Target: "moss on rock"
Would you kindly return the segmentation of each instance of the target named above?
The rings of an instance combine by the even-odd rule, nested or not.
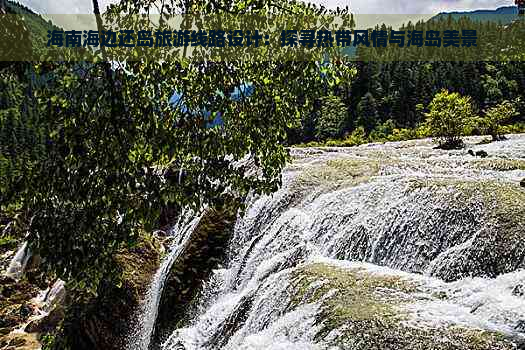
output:
[[[516,184],[491,180],[476,180],[449,178],[435,178],[427,180],[411,179],[408,190],[412,190],[426,188],[437,191],[441,189],[454,191],[454,204],[461,200],[460,204],[468,204],[473,200],[481,203],[487,210],[487,215],[499,213],[504,213],[509,214],[515,210],[522,208],[521,212],[525,214],[525,192],[519,188]],[[488,210],[495,209],[494,213]]]
[[[372,177],[379,174],[380,166],[379,160],[364,159],[356,158],[341,158],[339,159],[331,159],[307,168],[295,179],[292,186],[294,190],[308,189],[313,188],[323,188],[331,190],[347,186],[354,186],[367,181]]]
[[[434,328],[428,328],[410,325],[410,314],[404,306],[414,299],[414,293],[418,291],[418,286],[415,282],[409,281],[397,276],[377,275],[361,269],[349,269],[336,267],[321,263],[317,263],[298,268],[294,271],[292,280],[293,292],[292,304],[296,306],[307,303],[321,303],[321,310],[317,320],[323,325],[316,339],[341,349],[364,350],[421,350],[425,349],[442,350],[458,349],[481,350],[505,350],[516,349],[516,345],[506,339],[499,333],[454,326]]]
[[[520,170],[525,170],[525,160],[517,159],[505,159],[499,158],[501,159],[496,159],[476,160],[472,162],[473,167],[478,169],[485,170],[505,171]]]
[[[403,317],[389,304],[381,301],[373,294],[379,287],[397,291],[410,292],[414,290],[415,286],[394,276],[385,277],[369,275],[359,270],[347,270],[319,263],[300,268],[296,273],[295,283],[298,289],[293,300],[295,304],[316,302],[333,290],[334,295],[325,301],[325,305],[330,312],[323,317],[325,321],[325,331],[342,327],[349,318],[355,321],[371,321],[382,322],[391,317]],[[314,285],[319,282],[318,287]]]

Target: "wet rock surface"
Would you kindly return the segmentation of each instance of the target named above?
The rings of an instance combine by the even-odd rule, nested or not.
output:
[[[36,307],[32,304],[31,299],[37,296],[39,291],[38,287],[26,281],[17,281],[10,277],[4,276],[0,276],[0,327],[4,335],[9,332],[13,331],[18,326],[26,322],[33,313],[33,312]]]
[[[0,349],[5,350],[41,350],[41,345],[35,334],[21,333],[10,333],[0,339]]]
[[[518,322],[525,318],[525,304],[516,287],[525,277],[524,263],[525,245],[525,194],[518,184],[525,175],[525,136],[510,135],[508,141],[479,145],[480,138],[467,138],[466,143],[476,157],[469,156],[465,150],[439,150],[428,139],[344,148],[291,149],[295,161],[285,171],[283,188],[273,195],[254,198],[249,203],[245,214],[236,224],[229,246],[224,268],[214,272],[207,281],[207,288],[199,297],[199,305],[160,347],[164,350],[185,349],[261,349],[324,350],[336,345],[339,349],[480,349],[508,350],[521,348],[524,337]]]
[[[425,281],[393,274],[391,270],[375,271],[368,270],[366,264],[347,267],[334,265],[327,261],[302,266],[292,272],[293,303],[296,307],[305,303],[319,303],[320,311],[317,317],[323,325],[315,336],[316,340],[329,346],[337,346],[341,349],[383,349],[401,349],[412,350],[426,348],[447,350],[452,349],[517,349],[516,345],[509,339],[495,331],[488,331],[444,323],[441,327],[427,326],[410,320],[413,316],[409,304],[414,303],[426,293]],[[424,296],[431,300],[433,296]]]
[[[238,203],[233,202],[221,208],[212,208],[206,210],[177,258],[171,267],[159,302],[159,312],[155,322],[154,341],[158,342],[177,326],[176,324],[184,321],[184,312],[190,308],[192,302],[201,289],[203,281],[207,279],[212,270],[217,267],[220,261],[224,258],[228,240],[230,239],[237,213]]]
[[[512,293],[515,297],[516,296],[522,297],[525,296],[525,285],[521,284],[518,284],[513,288]]]
[[[76,350],[120,350],[124,348],[132,316],[144,295],[159,264],[160,243],[152,238],[143,236],[136,247],[123,251],[116,256],[117,262],[122,269],[123,276],[122,285],[118,287],[113,285],[100,286],[102,293],[87,305],[82,306],[82,317],[67,321],[64,333],[72,348]]]

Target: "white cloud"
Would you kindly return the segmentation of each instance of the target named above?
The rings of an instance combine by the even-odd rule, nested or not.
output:
[[[46,14],[91,14],[93,11],[92,0],[17,0],[20,2],[39,13]],[[102,12],[109,3],[113,3],[118,2],[115,0],[99,0],[99,4]]]
[[[360,14],[436,14],[445,11],[458,11],[478,9],[494,9],[503,6],[509,6],[514,4],[514,0],[444,0],[440,1],[430,0],[420,0],[416,1],[404,0],[354,0],[350,2],[342,0],[319,0],[315,2],[321,3],[328,7],[334,7],[338,6],[343,7],[348,5],[352,12]]]
[[[415,1],[409,0],[304,0],[324,5],[330,8],[349,6],[353,13],[358,14],[356,21],[358,29],[371,28],[378,24],[384,23],[395,28],[409,21],[427,20],[431,16],[440,12],[461,11],[479,9],[493,9],[503,6],[509,6],[514,4],[514,0],[419,0]],[[80,16],[44,16],[63,28],[79,30],[90,29],[96,27],[92,13],[92,0],[17,0],[41,14],[75,14]],[[120,0],[98,0],[102,12],[108,4],[115,3]],[[359,16],[359,14],[371,14],[376,16]]]
[[[503,6],[513,5],[514,0],[444,0],[440,1],[430,0],[420,0],[416,1],[406,0],[354,0],[350,2],[343,0],[314,0],[314,2],[323,4],[328,7],[344,6],[349,5],[353,13],[372,14],[433,14],[444,11],[468,10],[477,9],[491,9]],[[18,0],[39,13],[58,14],[88,14],[92,13],[92,0]],[[110,3],[118,2],[115,0],[99,0],[100,7],[103,9]]]

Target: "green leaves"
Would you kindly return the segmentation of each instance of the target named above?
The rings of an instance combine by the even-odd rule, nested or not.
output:
[[[462,146],[461,136],[464,128],[468,122],[474,115],[473,109],[470,97],[466,96],[462,96],[458,93],[452,93],[447,90],[443,90],[435,96],[429,106],[429,113],[426,114],[427,118],[427,124],[432,134],[439,142],[441,147],[446,148],[456,148]]]
[[[519,114],[517,111],[516,104],[511,102],[505,99],[504,101],[493,107],[488,108],[485,112],[485,118],[481,119],[480,121],[486,133],[492,136],[493,140],[498,140],[502,139],[502,124],[506,121]]]
[[[119,279],[113,260],[116,252],[135,241],[140,230],[150,230],[159,226],[159,217],[168,210],[176,211],[183,207],[198,208],[223,202],[225,195],[243,198],[250,194],[271,193],[281,185],[281,171],[288,159],[285,143],[287,127],[299,124],[301,116],[311,111],[320,90],[328,85],[334,89],[347,77],[355,73],[343,65],[324,67],[326,79],[322,78],[316,62],[284,62],[277,57],[272,61],[247,60],[226,62],[196,61],[141,56],[141,60],[126,63],[48,62],[27,66],[42,83],[33,84],[33,75],[19,74],[5,89],[8,93],[1,108],[2,151],[0,155],[2,204],[32,214],[28,231],[30,244],[43,258],[49,273],[66,280],[74,298],[81,299],[96,295],[101,281]],[[259,14],[292,11],[308,14],[320,14],[326,11],[294,2],[264,3],[259,1],[216,3],[234,13],[249,11]],[[105,21],[124,27],[129,19],[124,13],[140,13],[150,8],[151,1],[122,1],[110,11]],[[231,99],[232,92],[242,84],[253,83],[254,92],[249,98]],[[168,104],[175,89],[184,95],[185,110]],[[166,18],[184,8],[185,4],[166,1]],[[211,128],[208,114],[214,118],[221,114],[223,124]],[[197,1],[191,4],[194,10],[210,9],[208,5]],[[325,115],[334,107],[341,108],[341,101],[326,106]],[[0,75],[0,81],[7,85],[12,81]],[[27,133],[31,143],[19,143]]]
[[[317,120],[316,127],[316,136],[318,140],[334,139],[335,138],[341,136],[342,129],[347,117],[347,108],[338,96],[326,96],[320,99],[321,106]]]

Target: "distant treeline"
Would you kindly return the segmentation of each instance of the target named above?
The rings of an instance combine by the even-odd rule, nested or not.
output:
[[[400,47],[389,45],[385,48],[375,48],[371,47],[359,47],[357,54],[359,59],[356,65],[357,72],[354,80],[341,83],[334,87],[320,91],[320,97],[315,109],[311,114],[303,116],[301,127],[289,130],[290,143],[307,143],[313,141],[323,142],[329,139],[341,139],[357,130],[368,135],[373,132],[388,132],[394,129],[414,129],[424,121],[428,106],[435,94],[444,89],[471,97],[475,108],[482,119],[484,110],[505,100],[516,101],[520,115],[508,119],[508,123],[525,122],[525,109],[521,101],[525,100],[525,62],[499,61],[478,61],[468,52],[468,48]],[[507,40],[506,46],[510,47],[523,44],[523,25],[512,25],[504,27],[494,22],[476,22],[464,17],[457,21],[441,17],[440,21],[409,23],[400,30],[459,30],[467,28],[477,30],[483,51],[490,50],[494,42]],[[435,57],[434,61],[412,60],[417,53],[421,58],[421,51],[428,52],[428,57]],[[384,25],[374,30],[391,30]],[[455,57],[459,61],[446,60],[447,57]],[[519,41],[517,45],[513,40]]]

